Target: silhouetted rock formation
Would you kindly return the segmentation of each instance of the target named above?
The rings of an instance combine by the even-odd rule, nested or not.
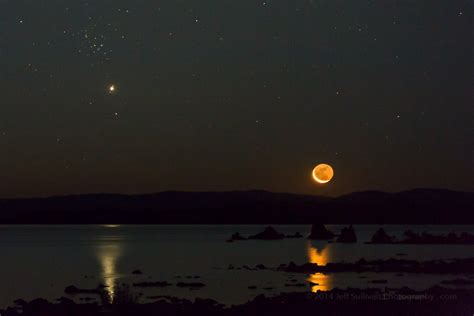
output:
[[[334,238],[335,234],[328,230],[326,228],[323,224],[313,224],[312,226],[310,236],[309,234],[308,239],[317,240],[325,239],[329,239]]]
[[[395,238],[391,236],[388,235],[383,228],[379,228],[372,237],[370,243],[376,244],[385,243],[393,243],[395,240]]]
[[[264,230],[264,231],[248,237],[248,239],[271,240],[276,240],[285,238],[284,234],[278,232],[271,226],[267,226]]]
[[[338,237],[336,241],[336,242],[343,243],[355,243],[357,242],[357,238],[353,227],[351,224],[349,227],[346,227],[342,228],[341,233]]]
[[[292,235],[285,235],[276,231],[273,227],[269,226],[264,229],[264,231],[250,236],[247,238],[244,237],[237,232],[232,235],[226,242],[232,242],[240,240],[246,240],[251,239],[256,240],[254,239],[261,240],[277,240],[287,238],[302,238],[303,236],[298,232]]]
[[[464,232],[459,235],[453,232],[452,232],[445,236],[441,235],[435,235],[424,232],[420,234],[414,232],[410,230],[404,232],[405,239],[398,242],[398,243],[409,244],[474,244],[474,235]]]
[[[258,270],[264,270],[268,268],[264,265],[262,264],[258,264],[254,267]]]
[[[378,244],[474,244],[474,235],[464,232],[459,235],[453,232],[452,232],[445,236],[441,235],[436,235],[430,234],[426,232],[421,233],[416,233],[410,230],[404,232],[405,239],[400,240],[396,240],[396,238],[389,236],[381,227],[373,236],[369,243]]]
[[[136,275],[140,275],[144,273],[140,270],[138,269],[137,269],[133,271],[132,270],[132,274]]]
[[[241,236],[239,232],[235,232],[227,241],[227,242],[231,242],[241,240],[246,240],[246,238],[242,236]]]

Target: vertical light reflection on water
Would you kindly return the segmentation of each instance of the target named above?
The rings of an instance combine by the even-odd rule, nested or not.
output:
[[[109,302],[113,302],[116,293],[117,279],[119,278],[119,274],[117,270],[117,265],[119,258],[123,255],[124,249],[121,237],[113,234],[107,234],[99,237],[98,243],[96,247],[96,255],[101,267],[101,272],[100,276],[102,279],[108,296]],[[105,228],[114,228],[119,227],[119,225],[104,225]]]
[[[330,248],[324,245],[318,249],[308,240],[307,247],[308,261],[311,263],[315,263],[319,265],[326,265],[330,259]],[[332,276],[326,274],[320,273],[310,274],[307,280],[315,284],[311,286],[311,292],[317,292],[318,290],[325,291],[332,289]]]

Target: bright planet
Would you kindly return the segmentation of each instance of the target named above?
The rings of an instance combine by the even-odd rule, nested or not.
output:
[[[322,184],[327,183],[333,178],[334,174],[333,168],[330,165],[322,163],[324,164],[319,164],[313,169],[312,173],[313,179],[317,182]]]

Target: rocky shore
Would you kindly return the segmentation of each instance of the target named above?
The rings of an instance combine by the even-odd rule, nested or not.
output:
[[[245,304],[227,307],[211,299],[202,299],[198,298],[193,301],[171,297],[157,297],[156,302],[140,304],[132,298],[126,299],[119,299],[110,304],[86,303],[78,304],[67,298],[63,298],[54,303],[39,298],[28,302],[21,300],[16,301],[17,305],[0,311],[1,316],[97,316],[101,315],[118,316],[139,315],[144,316],[161,315],[223,315],[227,316],[248,315],[302,315],[310,313],[315,313],[323,315],[345,315],[349,314],[380,315],[402,315],[408,312],[413,315],[471,315],[474,301],[474,290],[462,289],[450,289],[437,286],[423,291],[415,291],[409,288],[391,289],[334,289],[330,291],[319,291],[315,293],[298,292],[294,293],[286,293],[270,297],[260,295]]]
[[[231,242],[245,240],[279,240],[287,238],[300,238],[304,237],[298,232],[294,234],[290,235],[286,235],[279,232],[276,229],[271,226],[267,226],[263,231],[258,233],[254,235],[251,235],[247,237],[242,236],[239,232],[234,233],[227,241],[227,242]]]

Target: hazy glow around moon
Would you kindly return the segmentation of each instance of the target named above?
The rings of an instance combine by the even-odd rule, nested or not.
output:
[[[334,174],[333,168],[330,165],[326,164],[319,164],[314,168],[312,173],[313,179],[317,182],[322,184],[327,183],[331,180]]]

